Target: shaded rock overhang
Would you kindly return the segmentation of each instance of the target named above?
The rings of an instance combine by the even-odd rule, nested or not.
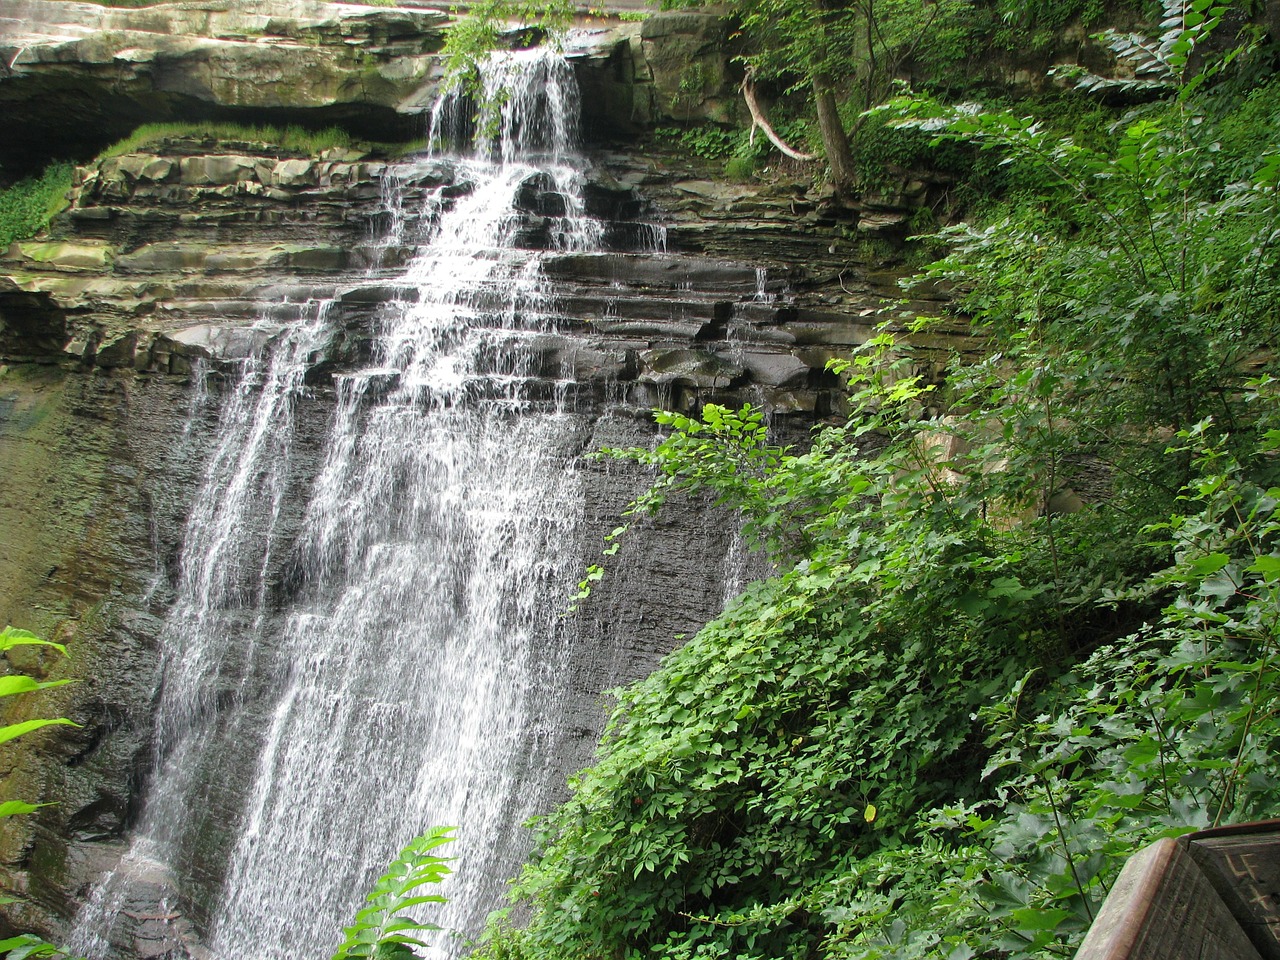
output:
[[[431,8],[375,7],[304,0],[250,6],[227,0],[205,0],[127,9],[53,0],[10,0],[0,11],[0,110],[6,133],[0,140],[0,169],[8,180],[30,172],[54,158],[85,160],[146,122],[219,120],[319,128],[336,124],[367,140],[402,141],[422,133],[422,111],[435,95],[447,14]]]

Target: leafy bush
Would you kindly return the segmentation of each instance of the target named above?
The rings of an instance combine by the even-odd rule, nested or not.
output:
[[[73,168],[68,164],[56,164],[49,167],[38,177],[28,178],[0,191],[0,249],[8,247],[12,242],[33,236],[47,225],[52,218],[67,205],[66,196],[72,185]]]
[[[655,135],[660,142],[679,147],[698,157],[711,160],[724,160],[734,155],[744,138],[740,133],[711,125],[702,125],[687,129],[664,127],[655,129]]]
[[[0,953],[10,960],[26,960],[29,956],[61,960],[67,956],[65,952],[33,934],[19,934],[0,939]],[[0,677],[0,697],[28,694],[65,685],[71,680],[39,681],[20,673],[10,673]],[[37,646],[53,648],[65,656],[66,650],[63,645],[43,639],[28,631],[6,626],[0,633],[0,654],[21,646]],[[0,726],[0,744],[7,743],[19,737],[53,725],[77,725],[66,718],[33,718]],[[11,799],[0,802],[0,818],[27,815],[47,805]],[[0,905],[15,903],[15,898],[0,896]]]
[[[850,378],[852,414],[845,424],[824,426],[803,454],[770,444],[761,411],[706,406],[699,416],[659,413],[670,433],[655,448],[604,451],[652,467],[655,478],[609,541],[677,496],[705,494],[742,515],[748,540],[765,551],[779,573],[755,586],[642,682],[621,691],[595,764],[573,780],[571,799],[541,823],[539,851],[516,885],[531,917],[524,928],[501,928],[487,949],[492,959],[1054,957],[1074,949],[1127,855],[1154,838],[1259,815],[1280,801],[1277,634],[1280,623],[1280,400],[1273,375],[1280,304],[1263,279],[1280,270],[1280,155],[1262,155],[1235,181],[1217,169],[1211,89],[1186,71],[1187,55],[1219,13],[1205,0],[1191,0],[1162,40],[1171,99],[1129,116],[1108,137],[1081,144],[1028,117],[914,100],[894,107],[920,134],[1026,164],[1025,193],[990,221],[949,230],[954,251],[928,274],[951,282],[992,352],[981,364],[951,365],[941,383],[895,332],[883,331],[838,369]],[[928,332],[923,320],[899,333]]]
[[[1186,432],[1172,452],[1194,450],[1199,475],[1183,494],[1184,508],[1162,527],[1177,560],[1149,580],[1148,587],[1177,591],[1157,623],[1093,653],[1083,664],[1037,691],[1025,676],[1000,702],[980,710],[994,751],[982,775],[999,783],[992,800],[932,810],[921,817],[915,845],[882,852],[821,896],[838,923],[836,956],[861,958],[975,956],[993,948],[1012,958],[1067,954],[1076,948],[1129,855],[1156,839],[1222,823],[1269,816],[1280,799],[1277,645],[1280,604],[1280,488],[1260,489],[1198,429]],[[838,899],[871,877],[876,891],[847,904]],[[1263,447],[1274,453],[1280,445],[1280,432],[1273,432]]]
[[[0,677],[0,698],[31,693],[68,684],[71,680],[39,681],[20,673],[11,673]],[[63,645],[43,639],[28,631],[6,626],[0,633],[0,653],[22,646],[40,646],[54,648],[65,656],[66,650]],[[65,718],[36,718],[0,726],[0,745],[19,737],[51,725],[77,725]],[[28,814],[35,811],[41,805],[12,800],[0,803],[0,817]]]
[[[655,136],[660,143],[673,146],[706,160],[724,161],[726,175],[733,179],[748,179],[758,167],[766,163],[773,150],[767,139],[758,132],[753,138],[749,130],[724,128],[710,123],[686,128],[664,127],[655,129]],[[785,142],[801,148],[812,148],[814,133],[813,125],[806,118],[792,118],[774,123],[774,129]]]
[[[445,898],[436,894],[423,894],[419,892],[424,885],[438,883],[450,872],[447,859],[429,852],[454,839],[449,834],[455,829],[436,827],[410,841],[389,865],[387,870],[374,884],[366,899],[368,905],[357,913],[351,925],[344,928],[344,939],[331,960],[353,960],[360,957],[369,960],[411,960],[417,955],[411,948],[428,946],[417,936],[423,932],[441,930],[437,925],[414,919],[402,912],[421,904],[445,902]]]
[[[1227,181],[1247,178],[1256,165],[1258,158],[1273,152],[1280,139],[1280,77],[1272,77],[1264,85],[1254,88],[1239,102],[1233,102],[1217,126],[1217,141],[1220,145],[1219,168]]]

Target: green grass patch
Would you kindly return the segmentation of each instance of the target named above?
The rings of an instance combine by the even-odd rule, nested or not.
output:
[[[101,159],[127,154],[169,139],[212,139],[216,140],[258,142],[305,154],[313,155],[334,148],[346,148],[352,145],[351,135],[339,128],[332,127],[317,131],[296,126],[248,125],[229,122],[171,122],[145,124],[103,152]]]
[[[32,237],[67,205],[66,195],[72,185],[73,167],[65,162],[49,166],[39,177],[30,177],[0,191],[0,249],[6,248],[15,241]]]
[[[378,143],[369,145],[373,152],[383,155],[390,159],[398,159],[418,153],[426,152],[429,147],[429,140],[425,137],[421,137],[400,143]]]

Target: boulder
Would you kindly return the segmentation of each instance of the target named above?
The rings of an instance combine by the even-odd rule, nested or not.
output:
[[[139,337],[137,331],[132,331],[127,334],[114,340],[97,351],[94,361],[98,366],[106,368],[131,368],[135,366]]]
[[[686,11],[667,11],[647,18],[642,24],[641,47],[645,64],[652,75],[654,119],[672,119],[685,122],[711,120],[730,123],[737,117],[738,99],[735,92],[736,84],[729,78],[729,25],[727,19],[717,14]]]
[[[701,389],[728,388],[742,377],[744,370],[742,366],[715,354],[685,348],[645,350],[638,355],[640,370],[637,380],[660,385],[674,384]]]

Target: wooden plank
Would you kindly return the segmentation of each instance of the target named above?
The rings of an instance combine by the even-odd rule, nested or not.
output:
[[[1213,886],[1188,852],[1186,844],[1164,838],[1131,857],[1110,893],[1078,952],[1075,960],[1262,960],[1259,954]]]
[[[1183,838],[1193,859],[1205,874],[1260,954],[1267,960],[1280,960],[1280,823],[1270,822],[1204,832]]]

